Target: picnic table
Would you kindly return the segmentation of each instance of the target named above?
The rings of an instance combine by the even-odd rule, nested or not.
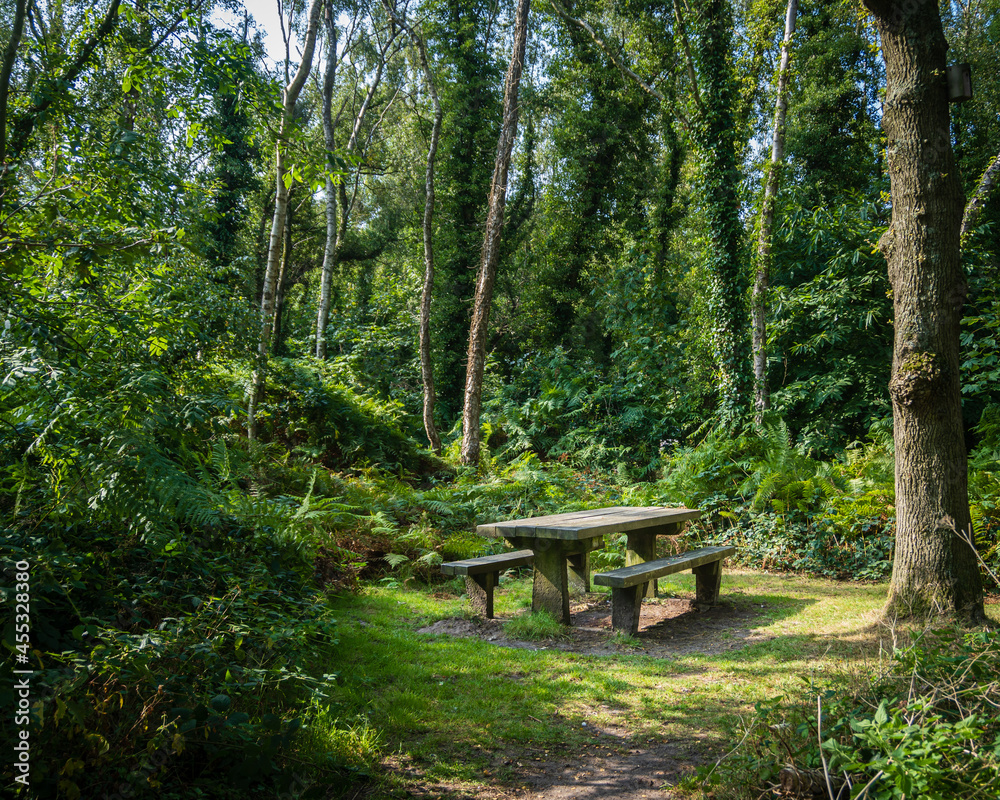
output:
[[[655,507],[612,507],[478,525],[477,534],[491,538],[502,537],[518,550],[530,550],[533,555],[533,578],[532,611],[546,609],[564,624],[570,624],[570,590],[574,583],[589,592],[589,553],[603,546],[605,534],[626,533],[626,567],[656,560],[656,537],[664,535],[677,535],[682,523],[699,518],[702,512],[696,509]],[[647,583],[642,594],[655,597],[655,578]]]

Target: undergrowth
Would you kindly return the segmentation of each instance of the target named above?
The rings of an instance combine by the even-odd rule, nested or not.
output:
[[[702,783],[722,788],[722,796],[758,795],[762,788],[803,797],[814,793],[835,800],[901,800],[912,797],[924,800],[951,800],[957,797],[994,799],[1000,791],[1000,659],[1000,633],[993,631],[944,630],[922,631],[909,645],[894,647],[885,668],[866,679],[825,688],[811,684],[798,695],[760,702],[743,735],[742,745],[720,764],[701,770]]]

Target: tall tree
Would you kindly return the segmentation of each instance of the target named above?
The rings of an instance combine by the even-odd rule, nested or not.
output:
[[[505,82],[502,122],[492,183],[479,271],[477,279],[472,321],[469,337],[465,391],[462,420],[463,430],[461,461],[465,464],[478,464],[481,442],[480,417],[490,308],[499,257],[510,160],[517,131],[519,90],[527,38],[527,28],[530,0],[518,0],[515,19],[513,51]]]
[[[422,227],[425,269],[421,295],[419,333],[419,353],[423,391],[423,421],[426,434],[433,451],[440,453],[442,444],[434,416],[436,400],[432,354],[431,329],[431,311],[435,271],[434,244],[435,166],[444,114],[430,65],[425,38],[393,7],[394,0],[385,0],[386,7],[393,19],[408,32],[416,52],[427,90],[434,110],[425,168],[425,200]]]
[[[295,105],[311,68],[323,0],[313,0],[308,15],[308,20],[300,63],[294,75],[286,85],[283,94],[282,112],[275,152],[275,205],[268,245],[267,263],[261,300],[260,332],[248,406],[248,437],[255,440],[257,436],[257,408],[263,393],[274,322],[275,293],[281,258],[291,176],[287,171],[286,158],[289,138],[292,132]]]
[[[882,123],[886,136],[892,203],[892,223],[879,243],[887,261],[893,292],[895,333],[892,375],[889,390],[893,406],[896,471],[896,547],[886,613],[892,616],[926,618],[944,614],[972,623],[985,622],[983,588],[973,545],[967,486],[967,462],[962,425],[959,370],[959,323],[967,288],[959,259],[963,197],[951,147],[945,59],[947,48],[936,0],[864,0],[878,27],[886,70],[886,93]]]
[[[770,163],[767,170],[759,222],[754,279],[751,304],[752,326],[752,343],[755,391],[755,407],[759,422],[764,411],[769,408],[769,391],[767,375],[767,321],[769,309],[770,267],[776,201],[784,158],[785,124],[787,105],[791,49],[795,29],[798,4],[797,0],[788,0],[778,74]]]
[[[442,68],[438,93],[444,110],[436,183],[438,225],[435,246],[435,301],[431,312],[435,341],[435,385],[440,417],[451,423],[460,412],[463,400],[465,366],[463,362],[470,326],[470,310],[475,289],[477,258],[483,239],[482,221],[489,193],[492,166],[490,155],[497,143],[500,102],[496,88],[500,81],[499,66],[494,58],[496,21],[499,4],[477,0],[436,0],[429,4],[430,15],[425,30]]]
[[[732,421],[741,417],[749,404],[750,376],[749,320],[746,301],[746,280],[741,261],[742,228],[738,190],[740,176],[737,164],[737,128],[734,113],[737,103],[735,75],[731,60],[733,21],[729,0],[707,0],[700,8],[695,22],[696,38],[693,61],[697,67],[697,82],[692,88],[697,108],[692,130],[701,163],[700,183],[709,241],[706,264],[709,279],[708,308],[712,327],[712,341],[719,382],[719,410],[723,420]],[[675,4],[681,22],[680,8]]]
[[[338,199],[334,195],[334,185],[332,176],[333,164],[329,163],[327,178],[327,231],[316,326],[316,356],[321,359],[326,357],[326,327],[329,316],[333,271],[346,235],[353,202],[348,202],[345,182],[341,180],[337,188],[339,193],[339,226],[337,222]],[[401,30],[391,18],[384,32],[374,26],[372,48],[376,57],[374,74],[370,76],[363,99],[354,116],[353,123],[344,151],[349,160],[358,156],[364,149],[363,127],[379,89],[388,60],[395,51],[393,46]],[[332,162],[335,150],[334,130],[337,122],[332,116],[332,96],[335,77],[330,65],[336,57],[336,27],[328,21],[328,40],[333,37],[332,49],[328,56],[323,92],[323,127],[327,158]],[[354,196],[358,193],[360,175],[356,173]]]
[[[326,201],[325,208],[326,235],[321,273],[315,337],[315,356],[320,359],[326,359],[326,330],[330,311],[334,265],[336,260],[337,224],[337,201],[338,195],[333,174],[334,165],[333,160],[336,147],[334,122],[332,109],[338,59],[337,49],[338,31],[333,3],[328,0],[324,10],[327,49],[322,94],[322,124],[327,163],[324,184]]]

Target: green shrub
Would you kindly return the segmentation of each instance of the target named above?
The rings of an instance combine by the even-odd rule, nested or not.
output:
[[[703,778],[718,784],[753,775],[758,788],[777,782],[781,773],[813,775],[824,783],[828,774],[837,796],[880,800],[912,798],[950,800],[957,797],[996,797],[1000,791],[1000,719],[996,714],[1000,691],[996,678],[1000,665],[1000,632],[941,630],[924,632],[908,647],[894,649],[888,671],[868,683],[850,680],[851,685],[822,690],[812,686],[798,698],[781,698],[760,703],[746,735],[747,745],[717,771],[703,770]]]

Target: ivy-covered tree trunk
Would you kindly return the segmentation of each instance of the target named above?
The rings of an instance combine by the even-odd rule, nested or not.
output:
[[[430,323],[435,335],[434,348],[435,385],[438,416],[449,427],[461,412],[464,389],[464,357],[467,347],[478,255],[483,239],[482,221],[485,215],[493,164],[490,155],[497,142],[500,101],[495,88],[500,79],[492,53],[499,6],[482,0],[433,0],[426,5],[431,14],[425,29],[442,70],[438,89],[444,115],[436,178],[435,294]]]
[[[461,460],[464,464],[478,464],[481,443],[480,420],[489,315],[500,252],[509,166],[517,129],[518,113],[518,95],[526,45],[530,0],[518,0],[515,22],[513,51],[505,82],[502,124],[490,194],[489,208],[475,295],[467,358],[467,372],[462,419],[463,433]]]
[[[961,415],[959,363],[959,325],[967,288],[959,259],[963,198],[950,141],[948,92],[945,75],[947,46],[935,0],[865,0],[879,31],[888,80],[883,112],[893,207],[891,225],[880,242],[893,291],[895,332],[892,377],[888,386],[893,406],[896,474],[896,542],[894,564],[886,612],[889,617],[929,618],[945,614],[973,624],[985,621],[983,591],[972,536],[967,490],[967,463]]]
[[[778,76],[772,142],[771,159],[767,172],[758,230],[757,254],[751,302],[752,326],[752,342],[756,414],[759,423],[771,403],[767,375],[767,323],[769,312],[771,253],[776,202],[784,159],[785,121],[786,117],[792,40],[795,30],[798,0],[788,0]]]
[[[694,86],[698,112],[692,128],[701,162],[700,186],[710,244],[706,266],[709,278],[708,307],[712,330],[712,341],[719,378],[719,411],[722,419],[730,422],[742,418],[748,406],[751,387],[749,333],[746,297],[747,283],[740,257],[742,226],[739,210],[738,188],[740,180],[736,156],[736,123],[737,91],[733,65],[731,61],[733,21],[728,0],[708,0],[698,6],[696,62],[700,89]]]

